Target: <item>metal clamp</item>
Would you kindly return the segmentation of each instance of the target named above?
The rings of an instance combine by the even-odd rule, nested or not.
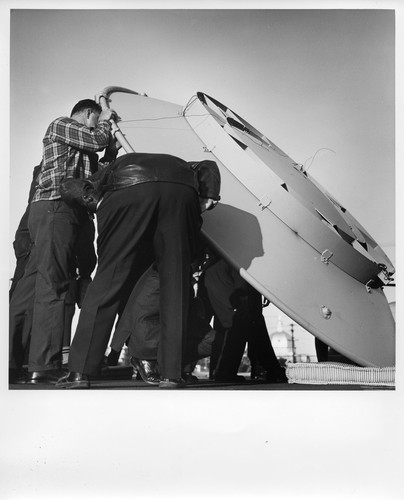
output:
[[[271,204],[272,200],[268,197],[270,196],[265,196],[260,200],[259,205],[261,208],[263,210],[268,207]]]
[[[332,312],[329,308],[324,305],[322,305],[321,308],[321,312],[324,318],[324,319],[329,320],[331,318]]]
[[[321,255],[321,260],[324,264],[328,265],[329,263],[329,261],[333,255],[333,251],[332,253],[329,249],[327,249],[323,251]]]

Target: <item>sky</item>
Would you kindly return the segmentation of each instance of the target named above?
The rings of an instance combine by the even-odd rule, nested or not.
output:
[[[10,159],[10,189],[11,199],[10,244],[25,206],[33,168],[41,159],[43,134],[52,119],[68,114],[78,99],[92,97],[107,85],[117,85],[146,93],[151,97],[184,105],[199,90],[217,98],[258,129],[297,162],[306,165],[309,173],[349,210],[383,248],[391,260],[395,262],[395,132],[394,11],[233,9],[107,10],[35,10],[17,9],[11,12],[10,55],[11,138]],[[298,326],[295,331],[301,338],[298,345],[302,352],[314,355],[314,343],[311,335],[305,335]],[[266,312],[270,331],[274,331],[280,313],[272,305]],[[13,271],[15,259],[10,245],[9,276]],[[395,300],[394,289],[388,288],[389,300]],[[285,326],[290,322],[281,315]]]
[[[193,94],[200,90],[218,99],[246,119],[296,161],[310,166],[309,173],[328,189],[362,224],[394,260],[395,233],[394,152],[394,11],[356,11],[192,10],[87,10],[34,10],[16,9],[11,14],[10,86],[11,122],[10,175],[11,210],[10,239],[25,208],[32,169],[41,160],[43,135],[50,121],[58,116],[67,115],[77,100],[93,96],[106,85],[118,85],[145,92],[151,97],[185,105]]]
[[[185,105],[197,91],[205,92],[228,106],[259,130],[297,162],[309,167],[309,173],[339,200],[360,222],[395,262],[396,232],[395,165],[396,102],[395,89],[395,22],[402,17],[396,2],[375,2],[299,3],[312,10],[298,10],[293,2],[283,2],[284,10],[275,2],[251,2],[246,10],[244,2],[206,2],[202,9],[198,2],[171,2],[168,10],[159,2],[140,3],[136,2],[60,2],[54,11],[52,2],[16,2],[1,2],[6,37],[1,49],[3,70],[7,76],[2,83],[3,95],[9,95],[9,150],[5,154],[9,176],[8,267],[3,264],[2,275],[11,276],[14,264],[11,244],[20,218],[24,212],[33,168],[41,160],[43,135],[50,121],[59,116],[67,115],[78,100],[92,97],[107,85],[118,85],[146,93],[151,97]],[[257,451],[249,441],[244,442],[244,424],[238,420],[231,430],[251,452]],[[311,421],[302,417],[305,426],[315,435],[316,430]],[[278,457],[287,458],[276,442]],[[303,484],[312,484],[303,473]],[[319,5],[331,6],[325,10],[318,10]],[[215,420],[219,430],[229,433]],[[279,402],[276,394],[271,402]],[[284,421],[292,425],[288,415]],[[193,429],[186,426],[186,435]],[[221,444],[227,442],[220,434]]]

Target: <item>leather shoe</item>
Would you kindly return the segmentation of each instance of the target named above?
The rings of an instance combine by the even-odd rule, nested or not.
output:
[[[37,384],[54,385],[59,379],[61,377],[67,373],[63,370],[59,369],[59,370],[34,371],[28,374],[28,377],[26,383],[29,384]]]
[[[288,379],[286,375],[286,371],[285,368],[281,367],[279,369],[274,372],[276,373],[267,372],[266,377],[266,382],[273,383],[288,383]]]
[[[199,380],[196,376],[191,373],[187,372],[183,372],[182,377],[184,381],[188,384],[195,384],[199,382]]]
[[[77,372],[70,372],[59,379],[56,384],[56,388],[75,389],[90,389],[90,380],[88,376]]]
[[[186,384],[184,380],[182,378],[178,379],[174,379],[162,378],[159,384],[159,388],[166,389],[173,389],[184,388]]]
[[[145,360],[132,357],[130,361],[133,367],[137,370],[141,377],[143,381],[149,384],[154,385],[159,385],[160,381],[160,375],[158,369],[156,360]]]
[[[21,369],[10,369],[9,372],[9,384],[24,384],[28,381],[29,375],[25,370]]]

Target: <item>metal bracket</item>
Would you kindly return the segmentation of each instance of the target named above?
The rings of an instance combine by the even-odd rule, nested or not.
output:
[[[305,171],[304,170],[303,164],[298,164],[300,163],[293,162],[293,167],[297,170],[301,172]]]
[[[321,306],[321,311],[324,318],[324,319],[329,320],[331,318],[332,312],[329,308],[324,305]]]
[[[327,249],[323,251],[321,255],[321,261],[326,265],[330,264],[329,263],[329,261],[333,255],[333,253],[328,249]]]
[[[388,285],[395,279],[393,277],[394,273],[395,272],[389,272],[386,265],[381,263],[378,263],[378,265],[381,270],[381,271],[378,276],[381,281],[382,279],[383,283],[383,284]]]
[[[381,280],[380,275],[376,277],[372,279],[371,279],[367,282],[365,286],[368,293],[370,293],[372,289],[383,289],[383,288],[386,284]]]
[[[261,208],[261,210],[263,210],[268,207],[271,204],[272,200],[268,197],[270,196],[265,196],[260,200],[259,205]]]

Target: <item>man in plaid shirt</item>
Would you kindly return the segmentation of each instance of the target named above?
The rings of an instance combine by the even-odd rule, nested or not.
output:
[[[87,178],[97,170],[115,159],[118,151],[111,130],[110,119],[115,116],[114,111],[109,109],[104,110],[93,100],[88,99],[77,102],[69,117],[56,118],[49,126],[43,140],[43,157],[37,185],[30,208],[28,224],[31,237],[34,245],[24,275],[18,283],[10,303],[10,380],[25,381],[20,375],[23,361],[17,354],[19,341],[31,330],[31,339],[28,361],[29,378],[24,382],[31,383],[54,383],[63,375],[61,371],[63,332],[65,313],[65,301],[71,277],[72,262],[74,258],[74,251],[80,227],[89,215],[85,209],[72,207],[62,201],[59,191],[61,180],[68,177]],[[105,149],[105,154],[99,164],[97,153]]]

